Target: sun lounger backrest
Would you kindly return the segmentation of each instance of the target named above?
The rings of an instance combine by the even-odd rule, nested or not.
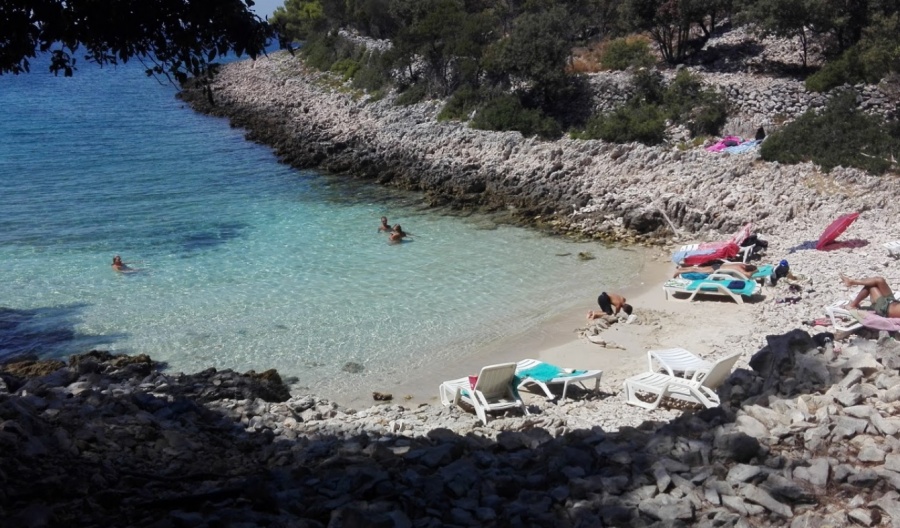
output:
[[[729,376],[734,365],[741,355],[741,353],[736,353],[722,358],[715,363],[711,368],[708,374],[704,377],[701,385],[713,390],[717,389]]]
[[[488,401],[494,398],[500,398],[509,394],[516,368],[516,363],[506,363],[504,364],[490,365],[482,368],[475,385],[474,390],[479,391],[483,394]]]

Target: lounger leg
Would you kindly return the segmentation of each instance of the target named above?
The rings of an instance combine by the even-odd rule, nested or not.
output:
[[[659,405],[662,399],[667,393],[667,386],[660,392],[655,400],[649,403],[641,400],[636,397],[636,391],[633,385],[625,381],[626,399],[626,403],[645,408],[649,410],[655,410]]]

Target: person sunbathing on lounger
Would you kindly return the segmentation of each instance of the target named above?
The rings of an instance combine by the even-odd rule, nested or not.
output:
[[[684,273],[702,273],[711,274],[721,270],[732,270],[737,271],[746,276],[749,277],[758,270],[758,266],[751,264],[747,264],[735,262],[727,262],[723,263],[715,263],[705,266],[689,266],[676,268],[673,278],[677,278]]]
[[[882,317],[893,318],[900,318],[900,302],[895,298],[892,290],[883,277],[874,277],[858,279],[852,279],[843,274],[839,275],[844,285],[848,287],[859,286],[863,287],[852,302],[848,306],[851,308],[858,309],[860,303],[868,297],[871,303],[871,309],[878,315]]]

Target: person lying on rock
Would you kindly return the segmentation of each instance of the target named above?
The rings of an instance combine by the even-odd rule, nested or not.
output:
[[[858,309],[861,302],[868,297],[871,303],[870,309],[880,316],[890,318],[900,318],[900,302],[895,297],[891,289],[884,278],[879,276],[859,279],[852,279],[841,273],[840,275],[841,280],[846,287],[861,286],[863,287],[852,302],[848,306],[851,308]]]
[[[602,292],[598,297],[597,301],[602,311],[589,311],[587,317],[589,320],[603,317],[605,315],[618,315],[621,310],[627,315],[631,315],[633,311],[632,306],[626,303],[626,299],[622,296],[617,294],[610,294],[606,292]]]

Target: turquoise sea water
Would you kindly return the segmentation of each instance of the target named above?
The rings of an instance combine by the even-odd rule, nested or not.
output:
[[[633,281],[642,265],[639,253],[553,239],[524,229],[493,225],[487,217],[451,217],[421,208],[419,196],[280,165],[267,148],[246,141],[226,121],[196,114],[174,98],[175,89],[145,77],[138,66],[104,70],[85,64],[73,78],[54,77],[36,66],[30,75],[0,77],[0,356],[33,352],[43,357],[60,357],[93,349],[146,354],[176,370],[189,372],[211,367],[261,371],[273,367],[323,396],[378,388],[416,369],[471,354],[492,341],[517,334],[572,306],[592,307],[599,290]],[[376,229],[382,214],[415,235],[409,242],[391,246]],[[114,273],[109,264],[116,253],[142,271],[131,274]],[[358,375],[341,370],[350,361],[365,367]],[[578,252],[591,252],[595,260],[579,260]]]

